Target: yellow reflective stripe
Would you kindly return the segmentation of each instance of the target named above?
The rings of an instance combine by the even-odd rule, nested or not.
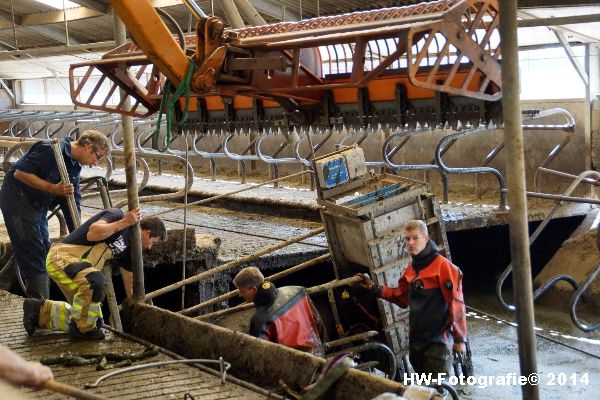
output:
[[[49,276],[59,283],[66,285],[73,291],[75,291],[78,289],[78,285],[74,281],[67,277],[63,270],[57,268],[53,266],[51,262],[46,262],[46,268]]]
[[[81,317],[81,313],[84,305],[84,301],[75,296],[73,299],[73,302],[71,312],[71,316],[76,319],[80,318]]]
[[[52,317],[52,324],[54,329],[60,329],[60,312],[61,310],[60,303],[55,303],[53,306],[51,313]]]
[[[100,317],[102,316],[101,303],[91,303],[88,310],[88,317],[87,321],[89,324],[93,324],[95,325],[96,320]]]
[[[52,325],[53,329],[67,332],[70,323],[71,317],[70,310],[71,312],[71,307],[68,303],[64,302],[55,302],[52,306],[51,315],[52,321]]]
[[[64,316],[62,320],[63,325],[61,326],[61,330],[66,332],[67,331],[70,324],[71,318],[71,305],[67,303],[66,304],[64,310],[65,311]]]

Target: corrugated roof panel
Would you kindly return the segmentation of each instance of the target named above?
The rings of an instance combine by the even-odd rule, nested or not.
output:
[[[100,17],[77,20],[68,22],[68,26],[69,32],[76,33],[81,36],[85,36],[89,42],[99,42],[113,40],[114,38],[113,15],[105,15]]]
[[[17,45],[18,49],[25,49],[39,47],[55,46],[62,43],[59,42],[25,28],[17,27],[16,31],[17,35]],[[0,30],[0,41],[8,44],[13,48],[15,45],[15,40],[12,29],[7,29],[3,30]]]

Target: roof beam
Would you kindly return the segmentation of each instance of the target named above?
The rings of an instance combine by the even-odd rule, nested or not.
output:
[[[34,32],[38,34],[51,39],[62,43],[66,42],[66,38],[64,34],[54,31],[47,27],[41,26],[23,26],[23,17],[14,14],[14,24],[20,27]],[[0,27],[2,29],[9,29],[13,27],[13,14],[4,11],[0,11],[0,19],[7,21],[5,26]],[[73,44],[80,44],[81,42],[75,38],[70,35],[69,41]],[[2,22],[0,20],[0,25]]]
[[[283,13],[281,5],[272,0],[252,0],[251,3],[259,12],[274,18],[280,19]],[[184,4],[182,0],[152,0],[152,5],[159,8],[176,6]],[[285,21],[299,21],[299,15],[288,8],[285,8]]]
[[[576,24],[587,23],[600,22],[600,14],[590,14],[586,15],[581,15],[561,17],[538,18],[519,20],[517,21],[518,27],[531,27],[544,26],[563,25]]]
[[[100,42],[84,44],[64,46],[44,47],[22,50],[0,51],[0,60],[13,59],[14,57],[27,56],[41,57],[59,55],[69,54],[88,51],[96,51],[101,52],[107,50],[112,49],[116,46],[115,41],[107,41],[105,42]]]
[[[554,32],[557,38],[562,45],[564,49],[568,56],[569,60],[573,66],[576,70],[583,82],[586,87],[589,85],[589,78],[584,66],[578,61],[568,41],[563,32],[557,31],[555,30]]]
[[[518,0],[518,8],[531,8],[554,7],[582,6],[595,5],[599,4],[597,0]]]
[[[92,9],[101,13],[106,14],[108,13],[110,8],[108,3],[104,3],[96,0],[69,0],[72,2],[80,5],[89,9]]]
[[[274,18],[281,19],[283,12],[282,6],[270,0],[253,0],[252,3],[257,11]],[[299,15],[288,8],[286,8],[284,21],[300,21]]]
[[[76,20],[95,17],[103,15],[101,12],[83,7],[78,7],[76,8],[66,9],[65,11],[59,10],[20,16],[15,16],[15,21],[17,25],[24,27],[57,23],[63,23],[66,15],[67,21],[71,21]],[[10,13],[0,11],[0,18],[1,18],[7,21],[0,21],[0,29],[8,29],[12,28],[12,18]]]
[[[60,43],[66,43],[66,37],[64,33],[58,32],[50,29],[50,28],[42,26],[29,26],[23,28],[38,34],[56,41]],[[73,35],[69,34],[69,40],[70,44],[82,44],[77,38],[73,37]]]
[[[590,35],[583,34],[564,26],[558,25],[544,25],[553,30],[563,31],[568,33],[572,37],[580,39],[584,42],[591,43],[596,43],[598,40],[598,38],[589,36]],[[528,20],[540,20],[537,18],[530,12],[524,11],[518,11],[518,17],[522,18],[524,19],[518,21],[519,27],[521,23],[526,24]]]
[[[4,27],[1,27],[0,29],[9,29],[13,27],[13,17],[14,19],[14,24],[18,26],[22,25],[21,24],[21,18],[18,14],[13,16],[13,14],[2,10],[0,10],[0,19],[3,20],[7,21],[8,26]],[[2,22],[1,20],[0,23]]]

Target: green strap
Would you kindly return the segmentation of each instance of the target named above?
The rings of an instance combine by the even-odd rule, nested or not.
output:
[[[180,83],[176,90],[173,90],[173,86],[170,80],[165,83],[163,90],[156,129],[154,133],[154,140],[155,148],[162,153],[168,150],[171,142],[171,135],[173,124],[180,125],[186,121],[188,114],[191,89],[191,79],[195,69],[195,65],[194,61],[190,59],[188,65],[188,69],[184,78]],[[166,146],[161,149],[159,145],[160,131],[163,112],[166,114]],[[175,106],[182,95],[185,95],[185,104],[183,110],[182,116],[180,120],[176,120],[175,113]]]

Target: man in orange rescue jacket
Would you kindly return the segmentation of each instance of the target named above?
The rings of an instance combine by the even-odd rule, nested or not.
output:
[[[256,306],[256,311],[250,322],[250,335],[299,350],[322,356],[324,354],[320,334],[324,332],[319,318],[303,287],[299,286],[287,286],[277,289],[273,283],[264,280],[264,276],[257,267],[248,267],[240,271],[234,278],[234,285],[239,289],[239,296],[247,302],[254,302]]]
[[[437,246],[429,237],[425,223],[419,220],[406,222],[404,228],[406,248],[412,260],[398,282],[398,287],[378,286],[367,276],[361,274],[360,286],[368,290],[374,295],[404,308],[409,307],[409,359],[416,373],[448,373],[452,359],[449,347],[449,335],[453,337],[453,352],[465,354],[466,350],[467,332],[462,286],[462,272],[447,259],[439,254]]]

